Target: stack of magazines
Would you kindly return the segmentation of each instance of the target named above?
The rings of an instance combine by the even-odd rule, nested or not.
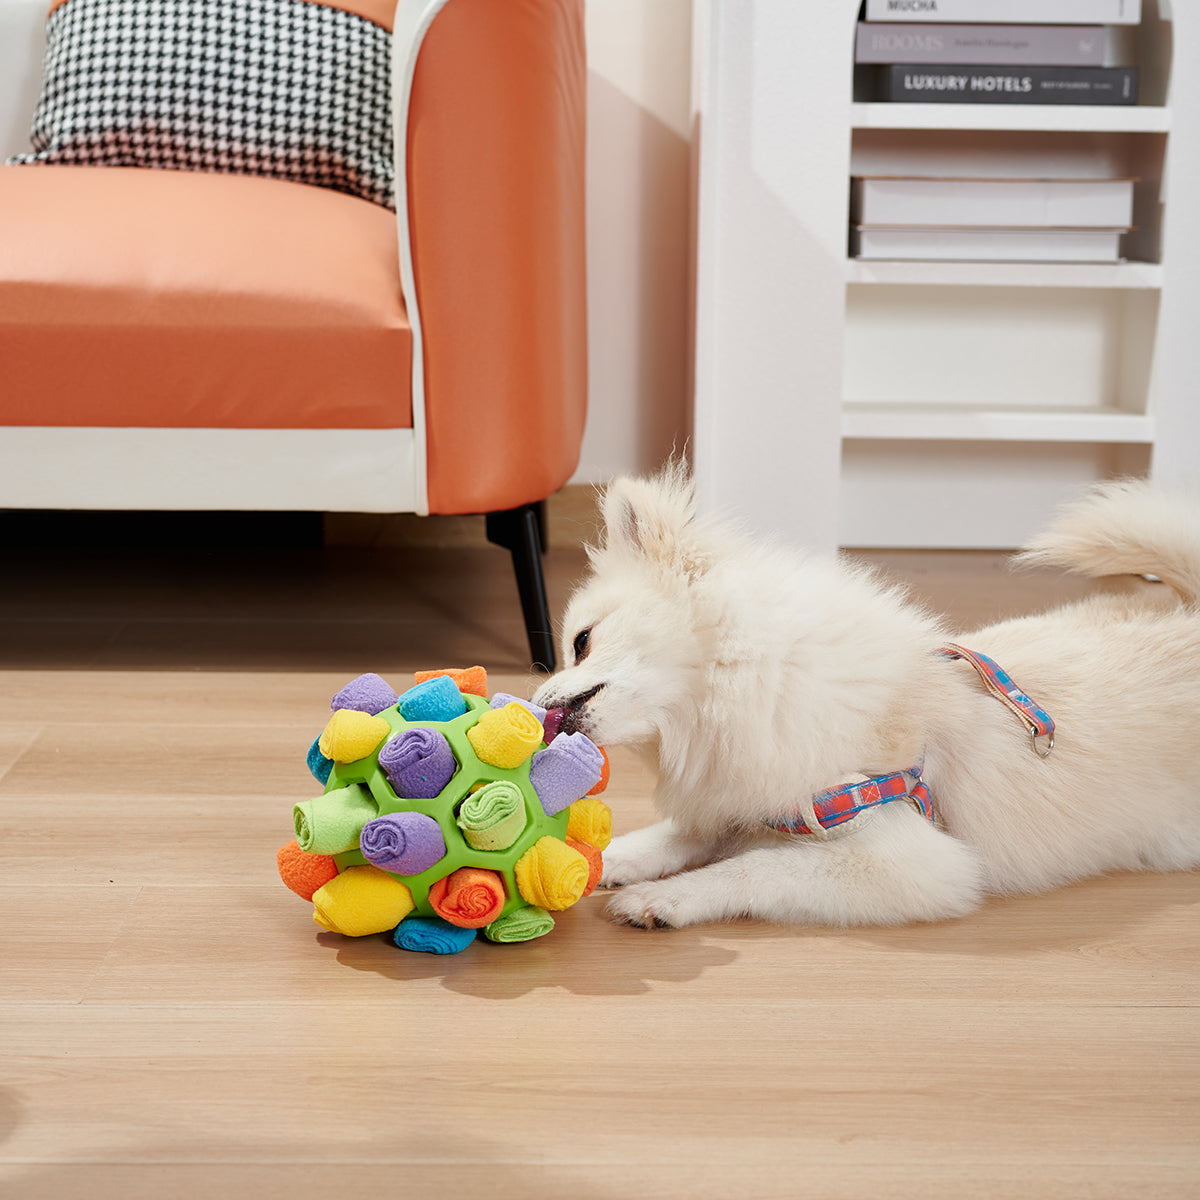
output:
[[[1140,23],[1140,0],[866,0],[866,20],[857,26],[856,63],[872,67],[872,99],[888,102],[1131,105],[1137,102],[1138,70],[1127,63],[1132,55],[1131,28]]]

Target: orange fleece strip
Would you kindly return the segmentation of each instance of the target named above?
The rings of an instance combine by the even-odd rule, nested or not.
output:
[[[602,856],[600,851],[587,843],[568,839],[566,844],[585,857],[588,863],[588,879],[587,884],[580,898],[584,898],[594,891],[600,880],[603,868]]]
[[[481,868],[463,867],[440,880],[429,887],[428,900],[437,915],[450,923],[463,928],[481,928],[495,921],[500,915],[506,900],[503,879],[495,872]]]
[[[602,772],[600,780],[591,789],[586,795],[593,796],[598,795],[604,792],[608,785],[610,776],[610,764],[608,756],[603,747],[598,747],[603,758]]]
[[[277,851],[277,864],[280,876],[287,887],[307,901],[312,901],[313,894],[338,874],[338,868],[333,857],[328,855],[308,853],[301,850],[298,841],[294,839]]]
[[[462,693],[475,695],[486,698],[488,693],[488,679],[486,669],[480,665],[466,668],[449,668],[415,672],[415,683],[419,684],[433,678],[447,676],[451,679]]]

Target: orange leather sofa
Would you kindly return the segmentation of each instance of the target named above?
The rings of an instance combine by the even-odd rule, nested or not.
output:
[[[584,221],[585,62],[581,0],[368,0],[356,7],[392,30],[392,90],[396,210],[324,187],[254,176],[107,166],[0,165],[0,507],[487,513],[489,537],[513,552],[534,662],[553,667],[554,655],[540,567],[540,502],[567,481],[577,464],[586,408]],[[0,155],[29,148],[12,142],[35,105],[45,3],[8,0],[0,14]]]

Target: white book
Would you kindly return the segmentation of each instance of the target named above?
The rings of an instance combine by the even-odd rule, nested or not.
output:
[[[856,227],[851,229],[851,256],[863,259],[923,261],[996,261],[1113,263],[1119,261],[1121,229],[901,229]]]
[[[1048,24],[1139,24],[1141,17],[1141,0],[867,0],[865,17],[867,21]]]
[[[855,61],[861,64],[1044,65],[1115,66],[1136,63],[1135,30],[1129,26],[1038,25],[860,22],[857,27]]]
[[[864,225],[916,226],[1082,227],[1111,228],[1131,226],[1133,218],[1133,179],[1023,179],[904,177],[854,177],[851,192],[851,220]]]
[[[850,175],[1006,179],[1052,178],[1057,179],[1118,179],[1132,174],[1128,142],[1120,138],[1096,137],[1061,131],[1041,131],[1032,141],[1028,132],[943,129],[909,130],[865,130],[856,130],[851,149]]]

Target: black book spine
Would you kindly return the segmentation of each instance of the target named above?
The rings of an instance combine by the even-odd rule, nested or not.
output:
[[[877,68],[875,98],[880,101],[934,103],[986,103],[1132,105],[1137,103],[1137,69],[1125,67],[991,66],[908,64],[890,64]]]

